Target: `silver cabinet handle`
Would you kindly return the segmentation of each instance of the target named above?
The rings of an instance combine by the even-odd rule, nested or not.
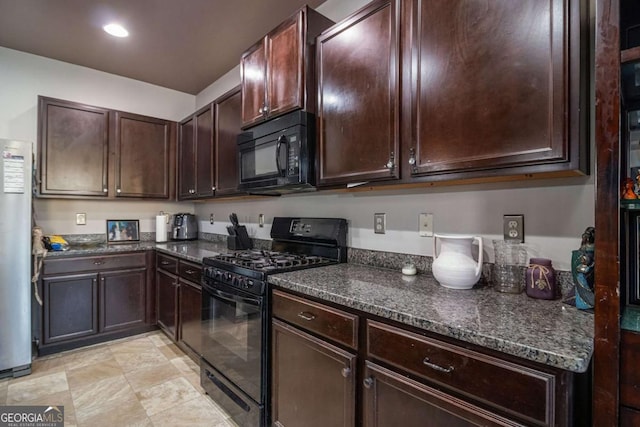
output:
[[[391,151],[388,162],[383,166],[390,170],[392,173],[395,168],[395,156],[393,151],[392,153]]]
[[[216,191],[216,187],[214,185],[212,188],[212,191]]]
[[[351,373],[351,369],[347,367],[346,367],[341,370],[341,373],[344,378],[348,378],[349,377]]]
[[[297,316],[307,321],[311,321],[315,319],[316,317],[316,316],[310,313],[306,312],[300,312]]]
[[[258,112],[260,113],[258,114],[263,114],[263,108],[261,108],[263,107],[259,108]]]
[[[365,388],[370,389],[373,385],[374,381],[372,377],[368,377],[363,380],[363,384]]]
[[[108,190],[105,186],[105,188],[103,188],[103,192],[106,193],[108,192]]]
[[[447,368],[440,366],[431,362],[430,361],[428,357],[424,357],[423,364],[437,371],[445,373],[449,373],[453,371],[455,367],[451,366]]]
[[[119,188],[117,189],[116,190],[117,193],[121,193],[121,189]]]
[[[105,263],[101,260],[97,260],[92,263],[95,265],[101,265]]]
[[[196,271],[188,269],[189,270],[185,270],[185,273],[190,275],[195,273]]]
[[[168,265],[171,263],[168,261],[161,261],[161,265]]]

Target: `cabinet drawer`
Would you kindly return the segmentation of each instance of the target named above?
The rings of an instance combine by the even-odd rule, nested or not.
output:
[[[139,267],[146,267],[146,256],[145,251],[125,254],[107,255],[85,257],[63,258],[53,258],[45,259],[43,269],[43,275],[50,275],[68,273],[76,273],[112,269],[121,269]]]
[[[374,321],[367,321],[367,357],[378,360],[463,394],[536,425],[551,425],[555,423],[554,417],[556,380],[555,375],[533,369],[406,331]]]
[[[200,281],[202,273],[202,266],[197,264],[184,261],[180,260],[179,263],[179,276],[196,284],[200,284]]]
[[[157,253],[156,256],[156,267],[162,269],[166,271],[174,274],[178,274],[178,259],[173,257]]]
[[[298,297],[275,290],[273,292],[273,316],[281,319],[305,329],[355,349],[357,346],[357,330],[358,320],[357,316],[320,304],[309,301]]]

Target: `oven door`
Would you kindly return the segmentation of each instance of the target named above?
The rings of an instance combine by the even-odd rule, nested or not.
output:
[[[265,339],[266,311],[264,306],[265,298],[261,296],[252,295],[218,282],[203,283],[202,292],[202,356],[207,362],[258,403],[262,403],[263,397],[262,390],[264,382],[263,361],[263,347]]]

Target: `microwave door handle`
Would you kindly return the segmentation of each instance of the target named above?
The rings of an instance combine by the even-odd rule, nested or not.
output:
[[[278,170],[278,174],[280,175],[284,175],[283,172],[280,162],[280,152],[282,144],[285,143],[286,145],[287,140],[285,135],[281,135],[278,139],[277,141],[276,148],[276,165]]]
[[[217,289],[208,288],[207,291],[220,298],[227,301],[234,302],[239,302],[248,303],[254,305],[260,305],[260,300],[254,298],[250,298],[242,297],[238,295],[235,295],[224,292]]]

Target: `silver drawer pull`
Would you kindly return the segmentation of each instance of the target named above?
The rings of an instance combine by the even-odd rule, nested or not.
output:
[[[310,313],[306,312],[300,312],[297,316],[307,321],[311,321],[315,319],[316,317],[316,316]]]
[[[347,367],[346,367],[341,370],[341,373],[344,378],[348,378],[349,377],[351,373],[351,369]]]
[[[372,377],[368,377],[363,380],[363,384],[365,388],[369,389],[373,386],[374,382],[373,378]]]
[[[161,261],[161,265],[168,265],[171,263],[168,261]]]
[[[424,357],[423,364],[435,370],[440,372],[449,373],[453,371],[455,367],[451,366],[447,367],[449,368],[445,368],[431,362],[430,361],[428,357]]]
[[[98,261],[94,261],[93,264],[96,265],[101,265],[105,263],[101,260],[96,260]]]
[[[185,270],[185,273],[191,275],[195,273],[196,273],[196,271],[188,269],[189,270]]]

